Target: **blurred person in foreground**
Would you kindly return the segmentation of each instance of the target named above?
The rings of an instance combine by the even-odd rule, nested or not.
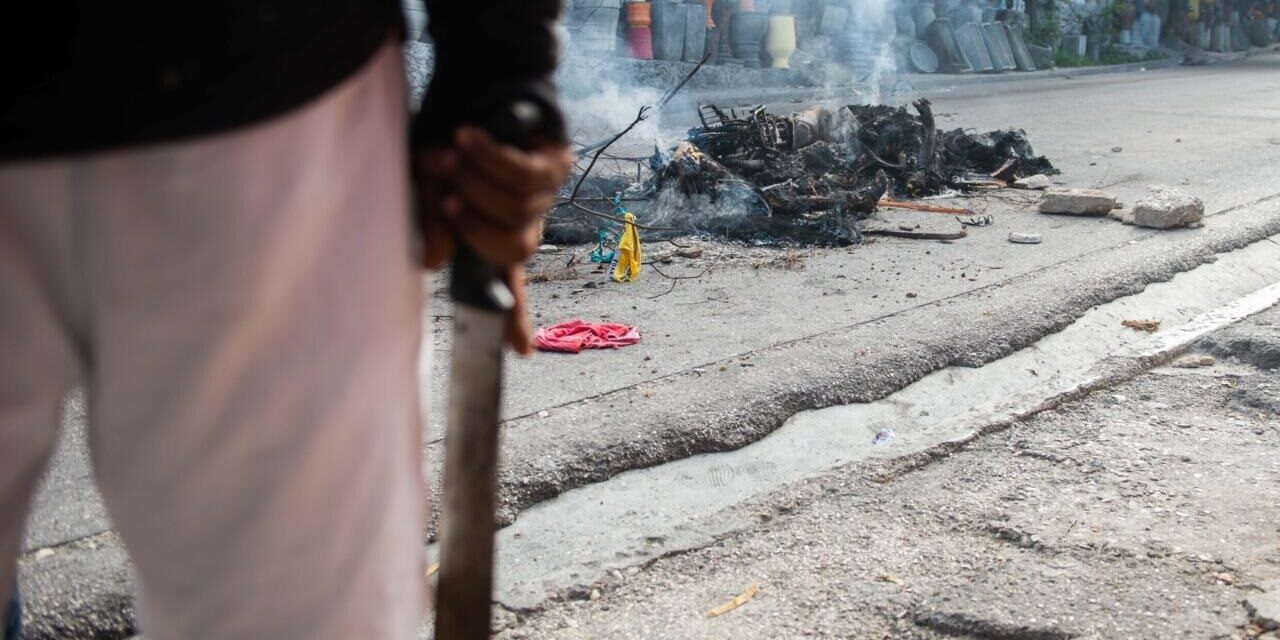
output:
[[[8,94],[0,100],[0,554],[0,603],[9,603],[27,509],[58,437],[59,400],[77,383],[88,388],[90,452],[101,494],[138,571],[140,628],[152,639],[293,638],[414,638],[424,609],[424,506],[417,370],[423,297],[422,267],[445,264],[459,235],[522,287],[520,265],[537,246],[541,217],[569,170],[564,133],[550,88],[558,0],[426,0],[437,56],[436,73],[412,128],[400,45],[404,26],[398,0],[230,0],[191,8],[172,2],[109,3],[74,0],[17,7],[0,31]],[[502,104],[532,95],[552,106],[537,135],[520,149],[500,144],[475,126]],[[530,351],[530,333],[521,311],[513,322],[509,341],[518,352]]]

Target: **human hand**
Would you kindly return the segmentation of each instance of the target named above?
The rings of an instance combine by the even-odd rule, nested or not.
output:
[[[516,301],[507,340],[516,352],[526,356],[532,352],[532,331],[527,317],[523,262],[535,252],[542,235],[542,217],[553,204],[555,193],[567,177],[573,159],[564,144],[545,144],[526,150],[499,143],[478,127],[463,127],[456,134],[454,147],[421,152],[415,159],[419,191],[419,208],[424,236],[424,264],[429,268],[440,268],[452,258],[455,238],[461,238],[484,259],[502,268]]]

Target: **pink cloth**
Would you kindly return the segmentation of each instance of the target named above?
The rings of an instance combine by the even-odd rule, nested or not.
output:
[[[535,345],[539,350],[573,353],[577,353],[584,349],[614,349],[635,344],[640,341],[640,336],[634,327],[622,324],[610,323],[591,323],[576,319],[539,329],[535,336]]]

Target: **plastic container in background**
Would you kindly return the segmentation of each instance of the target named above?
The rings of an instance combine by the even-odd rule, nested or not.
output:
[[[769,20],[769,25],[766,37],[766,50],[771,59],[773,68],[784,69],[790,69],[789,61],[796,48],[795,16],[790,15],[770,15]]]

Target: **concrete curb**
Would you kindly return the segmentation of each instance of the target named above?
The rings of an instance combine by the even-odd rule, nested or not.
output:
[[[1031,72],[1016,72],[984,74],[904,74],[905,83],[917,92],[949,88],[1023,82],[1027,81],[1060,78],[1065,79],[1090,76],[1158,71],[1187,65],[1187,57],[1180,54],[1159,60],[1113,65],[1043,70]],[[766,87],[747,90],[729,89],[685,90],[696,102],[757,103],[769,100],[780,101],[795,98],[830,99],[849,94],[855,90],[854,84],[832,87]],[[1200,52],[1204,57],[1196,64],[1214,64],[1235,62],[1257,56],[1280,55],[1280,46],[1229,54],[1209,54]]]
[[[932,88],[942,86],[987,84],[1040,79],[1063,78],[1096,75],[1139,72],[1176,67],[1182,64],[1182,57],[1171,57],[1163,59],[1125,64],[1039,70],[1031,72],[1016,72],[997,74],[973,74],[956,76],[922,75],[914,74],[910,76],[914,88]]]
[[[1036,80],[1151,71],[1177,67],[1183,64],[1182,57],[1172,57],[1154,61],[1102,66],[1044,70],[1029,72],[1016,72],[981,74],[904,74],[903,84],[918,92],[948,88],[1022,82]],[[855,91],[855,85],[843,85],[832,87],[766,87],[747,90],[731,89],[713,89],[687,90],[686,98],[691,97],[698,102],[733,102],[737,101],[762,102],[762,94],[770,100],[785,100],[793,98],[821,99],[847,95]]]
[[[1094,306],[1141,291],[1148,283],[1165,281],[1210,260],[1213,254],[1237,249],[1280,233],[1280,194],[1218,213],[1204,231],[1178,235],[1161,234],[1133,244],[1118,245],[990,286],[1016,292],[1012,299],[1029,303],[989,309],[989,291],[981,289],[750,353],[751,369],[739,368],[740,355],[552,410],[549,417],[530,417],[508,421],[501,486],[504,524],[512,522],[519,511],[571,489],[604,480],[621,473],[703,453],[732,450],[766,437],[799,411],[881,399],[932,372],[950,366],[977,367],[1004,357],[1070,324]],[[921,339],[903,332],[914,326],[946,327],[936,335]],[[656,408],[642,414],[610,410],[646,401]],[[732,384],[720,384],[714,394],[709,393],[717,376],[733,376]],[[441,460],[438,444],[428,452],[429,459]]]

